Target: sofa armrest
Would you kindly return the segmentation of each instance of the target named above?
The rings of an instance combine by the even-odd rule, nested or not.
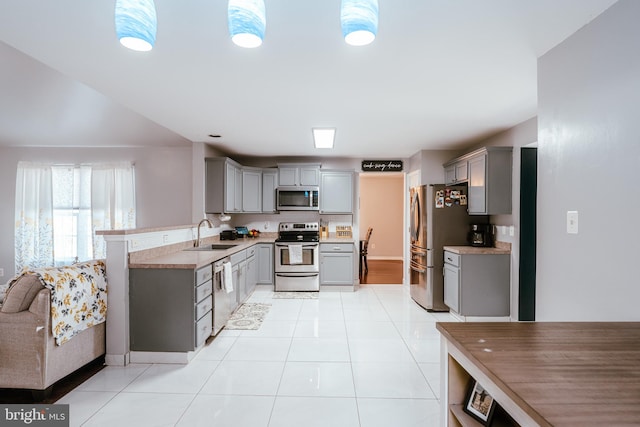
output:
[[[28,310],[40,318],[47,321],[50,317],[51,309],[51,294],[49,289],[45,288],[38,292],[34,298]]]

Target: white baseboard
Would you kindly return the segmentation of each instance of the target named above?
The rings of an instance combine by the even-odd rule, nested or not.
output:
[[[462,322],[511,322],[512,320],[510,316],[494,316],[496,317],[488,316],[464,316],[454,312],[450,310],[450,314],[458,320]]]
[[[132,351],[130,354],[130,359],[131,363],[153,363],[176,364],[188,364],[195,356],[198,353],[199,349],[195,351],[185,352],[152,352]]]

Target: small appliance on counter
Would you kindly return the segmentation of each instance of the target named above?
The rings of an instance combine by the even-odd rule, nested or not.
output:
[[[237,238],[237,231],[235,230],[222,230],[220,236],[220,240],[236,240]]]
[[[492,247],[494,242],[493,235],[493,224],[471,224],[468,239],[470,245],[478,247]]]
[[[240,227],[235,227],[236,233],[237,231],[237,236],[241,238],[249,235],[249,231],[247,227],[245,226],[238,226]]]

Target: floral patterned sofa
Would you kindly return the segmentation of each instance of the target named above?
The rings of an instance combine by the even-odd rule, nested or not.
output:
[[[51,390],[54,383],[90,362],[105,354],[106,278],[103,261],[90,261],[71,266],[30,270],[12,280],[0,309],[0,388],[40,390],[42,396]]]

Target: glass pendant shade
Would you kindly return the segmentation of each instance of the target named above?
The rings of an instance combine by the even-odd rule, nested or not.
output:
[[[252,48],[260,46],[263,42],[266,25],[265,6],[263,0],[229,0],[228,5],[228,23],[230,35],[234,43],[239,46],[247,48]]]
[[[116,0],[115,13],[115,22],[116,32],[121,44],[130,49],[138,51],[148,51],[152,49],[155,43],[157,27],[157,19],[155,5],[153,0]]]
[[[363,46],[371,43],[375,38],[377,34],[378,24],[378,0],[342,0],[341,11],[341,25],[346,44],[357,46]]]

